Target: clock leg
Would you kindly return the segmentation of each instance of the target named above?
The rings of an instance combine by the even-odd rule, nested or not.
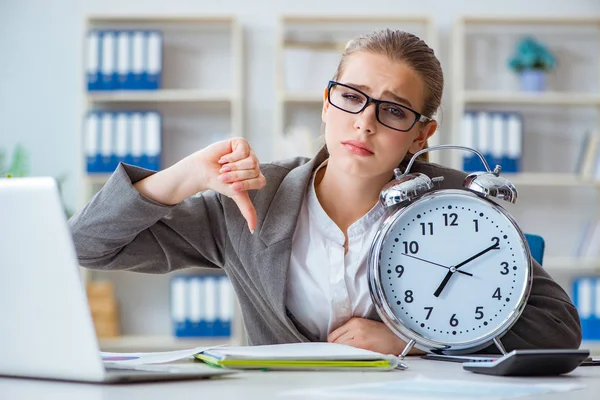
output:
[[[416,342],[414,339],[411,339],[407,344],[400,355],[399,356],[400,360],[403,360],[413,347]]]
[[[503,355],[507,354],[507,352],[501,342],[500,342],[499,338],[495,337],[493,340],[493,341],[496,346],[500,351]]]

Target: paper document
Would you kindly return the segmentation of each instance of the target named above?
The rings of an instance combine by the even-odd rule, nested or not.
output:
[[[196,355],[195,358],[212,365],[230,368],[259,369],[342,369],[354,368],[374,370],[405,369],[406,365],[400,362],[396,355],[387,355],[340,344],[319,342],[315,343],[298,343],[274,345],[230,347],[223,347],[213,348]]]
[[[175,351],[159,352],[124,353],[101,352],[101,357],[104,363],[108,365],[112,364],[127,365],[138,365],[149,364],[166,363],[184,359],[186,358],[190,358],[196,354],[220,346],[212,346],[210,347],[198,347],[190,349],[179,350]]]
[[[350,385],[338,387],[296,390],[283,393],[286,395],[312,399],[323,398],[331,399],[338,398],[348,399],[357,398],[383,399],[387,398],[401,400],[415,399],[424,400],[450,399],[455,400],[463,399],[494,400],[513,398],[525,396],[538,396],[545,393],[574,391],[586,387],[582,384],[572,383],[501,383],[450,380],[414,379],[412,380],[397,380],[375,383]]]

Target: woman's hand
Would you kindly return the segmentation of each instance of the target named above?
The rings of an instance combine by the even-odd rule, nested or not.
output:
[[[255,208],[249,198],[247,191],[260,189],[267,183],[259,168],[259,162],[246,139],[242,138],[232,138],[212,144],[201,150],[194,153],[168,168],[138,182],[134,185],[139,192],[146,197],[163,204],[176,204],[197,193],[206,190],[213,190],[233,199],[237,205],[248,223],[249,229],[253,232],[257,223],[257,218]]]
[[[344,344],[384,354],[391,354],[398,355],[404,350],[406,343],[395,334],[382,322],[357,317],[353,317],[343,325],[336,329],[328,335],[328,342]],[[412,349],[409,354],[422,354],[418,349]]]
[[[252,233],[257,225],[256,211],[248,195],[247,191],[261,189],[266,184],[266,180],[259,168],[259,162],[248,142],[242,138],[235,138],[215,143],[198,152],[196,156],[199,175],[205,174],[203,187],[223,194],[233,199],[248,223],[249,228]]]

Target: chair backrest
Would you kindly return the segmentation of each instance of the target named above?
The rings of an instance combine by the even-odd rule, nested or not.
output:
[[[541,265],[543,264],[543,260],[545,247],[545,241],[541,236],[533,234],[525,234],[530,250],[532,257]]]

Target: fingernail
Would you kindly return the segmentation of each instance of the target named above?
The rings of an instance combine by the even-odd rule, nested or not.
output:
[[[218,163],[221,164],[225,163],[228,161],[223,157],[220,159],[219,159]]]
[[[226,174],[222,174],[224,175],[219,175],[219,179],[223,182],[228,182],[230,180],[230,176]]]
[[[254,230],[252,229],[250,231],[252,235],[254,232]]]
[[[221,173],[230,172],[231,170],[232,169],[228,166],[223,166],[220,170],[219,172]]]

